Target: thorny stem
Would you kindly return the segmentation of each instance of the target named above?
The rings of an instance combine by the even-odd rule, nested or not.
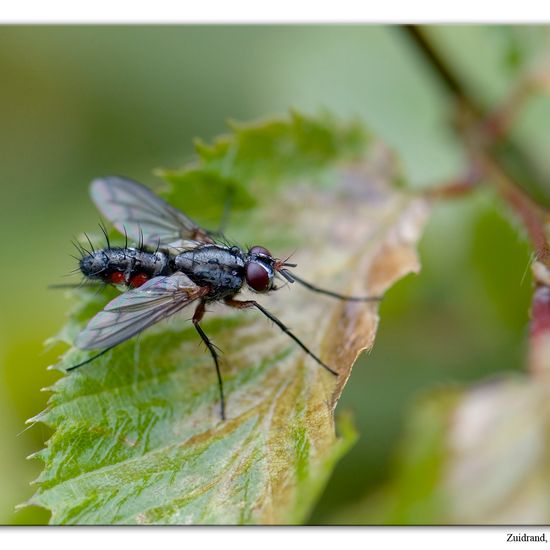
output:
[[[448,93],[453,96],[460,109],[469,113],[477,126],[478,133],[483,134],[489,146],[494,145],[499,139],[504,137],[511,123],[527,98],[538,89],[548,88],[550,83],[544,75],[529,73],[520,80],[519,84],[509,95],[503,103],[493,110],[486,109],[478,100],[461,82],[439,51],[433,46],[423,30],[418,25],[403,26],[408,35],[413,41],[444,85]],[[526,158],[521,145],[514,142],[507,135],[507,151],[512,150],[514,155],[520,161],[522,170],[526,172],[532,172],[532,168]]]
[[[469,194],[476,189],[482,180],[482,175],[478,169],[472,166],[464,176],[448,182],[437,184],[424,190],[424,196],[429,199],[448,199],[457,198]]]
[[[529,236],[535,251],[536,259],[550,269],[550,249],[548,240],[547,229],[550,220],[550,216],[519,188],[514,183],[498,163],[489,155],[481,155],[480,161],[484,166],[484,170],[492,176],[491,180],[498,190],[503,198],[515,212],[517,216],[521,221]]]
[[[483,111],[474,98],[469,95],[458,78],[450,68],[443,56],[436,50],[425,36],[419,26],[415,25],[409,25],[402,27],[412,40],[423,55],[426,60],[450,93],[457,99],[461,101],[472,111],[480,117]]]
[[[500,139],[505,137],[512,123],[527,100],[538,87],[535,78],[527,77],[520,81],[516,88],[512,91],[502,104],[498,105],[485,119],[485,131],[495,139]]]
[[[526,160],[521,149],[506,136],[511,122],[529,94],[533,91],[536,80],[528,78],[521,82],[504,103],[491,112],[487,112],[461,83],[444,58],[433,46],[422,30],[416,26],[406,26],[405,30],[456,102],[458,109],[456,129],[464,141],[472,159],[472,168],[466,177],[436,189],[429,189],[428,197],[453,197],[468,193],[482,181],[490,182],[520,220],[527,232],[535,252],[533,271],[536,286],[532,302],[530,334],[530,367],[533,374],[549,373],[550,365],[547,359],[550,355],[550,214],[528,195],[496,150],[496,145],[505,138],[507,154],[513,154],[520,167],[520,177],[531,178],[535,170]]]

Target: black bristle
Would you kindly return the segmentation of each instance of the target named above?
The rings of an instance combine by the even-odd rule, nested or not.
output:
[[[111,248],[111,246],[108,234],[106,229],[103,223],[100,220],[99,225],[99,226],[101,230],[105,237],[107,245],[107,249],[110,250]]]
[[[95,253],[95,249],[87,233],[84,233],[85,236],[91,248],[93,253]]]

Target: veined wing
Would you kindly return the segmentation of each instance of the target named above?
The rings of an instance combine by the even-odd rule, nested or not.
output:
[[[106,349],[117,345],[165,318],[169,317],[208,292],[208,288],[196,286],[186,275],[180,273],[169,276],[161,276],[152,279],[140,287],[126,292],[114,299],[100,312],[93,317],[86,327],[78,336],[75,345],[81,349]]]
[[[190,241],[205,243],[213,242],[206,231],[201,228],[183,213],[166,202],[140,183],[124,178],[116,176],[108,176],[93,180],[90,186],[90,193],[94,202],[103,215],[123,234],[127,234],[130,238],[136,242],[143,240],[143,244],[177,249],[186,248]]]

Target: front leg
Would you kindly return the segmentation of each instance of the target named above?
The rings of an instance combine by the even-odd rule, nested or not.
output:
[[[239,309],[244,309],[254,307],[261,311],[265,316],[273,322],[285,333],[291,338],[309,355],[320,365],[330,372],[330,373],[338,377],[338,373],[327,365],[318,357],[314,354],[309,349],[298,337],[294,335],[286,325],[257,302],[253,300],[242,301],[231,298],[226,298],[224,301],[228,306]]]

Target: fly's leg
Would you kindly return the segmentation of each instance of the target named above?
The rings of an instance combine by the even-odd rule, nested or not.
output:
[[[226,297],[225,302],[228,306],[240,309],[244,309],[254,307],[260,311],[269,319],[273,322],[285,333],[292,339],[309,355],[320,365],[330,372],[330,373],[338,377],[338,373],[326,364],[307,347],[298,337],[294,335],[286,325],[257,302],[252,300],[241,301]]]
[[[48,285],[48,289],[64,289],[79,288],[77,289],[84,288],[97,288],[101,290],[108,285],[102,281],[98,282],[86,282],[78,283],[60,284],[56,284]]]
[[[330,290],[320,288],[308,282],[289,271],[285,269],[280,270],[280,272],[283,277],[292,283],[296,281],[300,284],[312,291],[323,294],[345,301],[374,302],[379,302],[382,300],[382,296],[349,296],[340,294]]]
[[[214,345],[207,336],[199,324],[203,317],[205,312],[205,304],[202,300],[195,310],[192,320],[195,328],[210,352],[215,364],[216,371],[218,382],[220,398],[220,403],[221,419],[225,421],[225,403],[223,389],[223,382],[219,365],[218,355]]]
[[[68,372],[76,369],[90,363],[114,348],[117,345],[106,348],[97,354],[78,364],[68,368],[65,370]]]

